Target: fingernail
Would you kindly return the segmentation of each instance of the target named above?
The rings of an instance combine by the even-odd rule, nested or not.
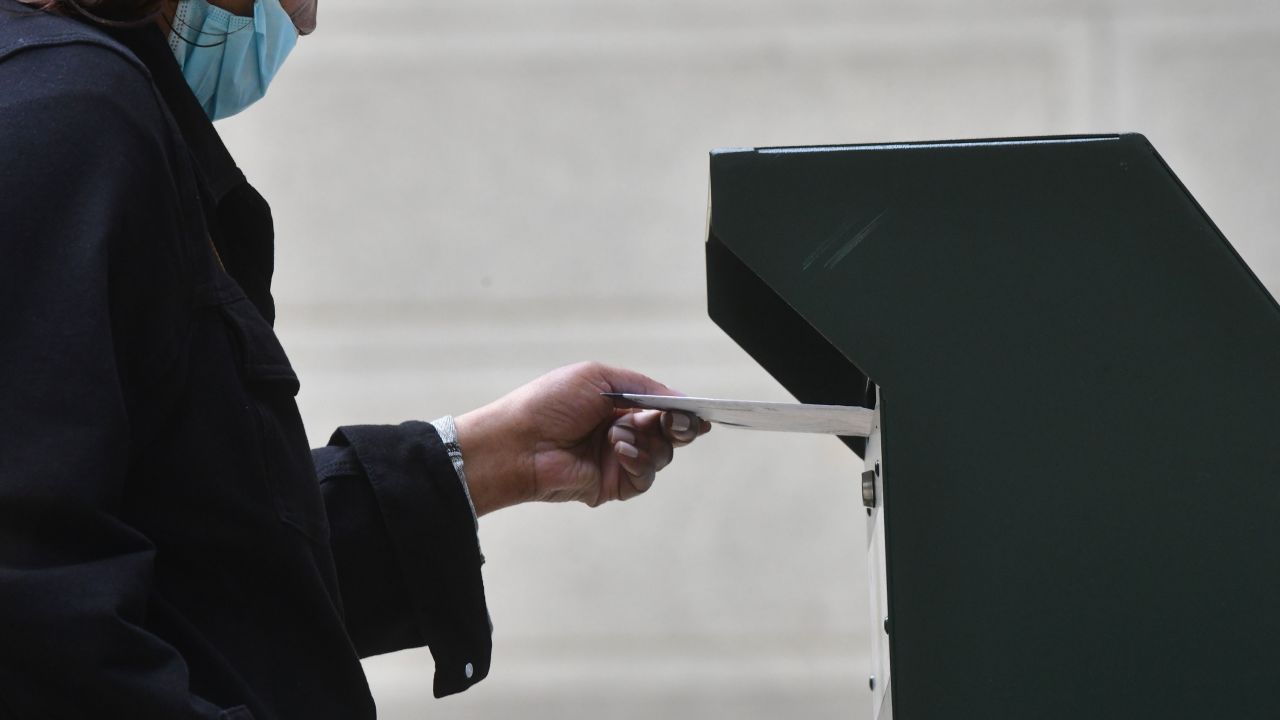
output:
[[[639,454],[639,450],[632,444],[625,442],[618,442],[615,446],[616,451],[620,454],[632,458],[637,458]]]
[[[672,415],[671,426],[672,430],[678,433],[682,433],[686,431],[691,427],[691,419],[686,415],[678,413],[673,413]]]
[[[616,443],[624,442],[634,445],[636,438],[634,433],[630,429],[615,425],[611,430],[611,440]]]

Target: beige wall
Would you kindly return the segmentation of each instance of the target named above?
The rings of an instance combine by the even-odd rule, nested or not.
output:
[[[826,0],[324,0],[317,34],[305,40],[261,106],[222,125],[232,151],[275,208],[278,232],[278,329],[303,380],[302,408],[315,445],[340,423],[396,421],[466,411],[557,365],[589,358],[635,367],[691,394],[785,400],[787,395],[705,318],[702,250],[708,149],[719,146],[832,143],[1134,130],[1145,132],[1270,289],[1280,289],[1280,140],[1280,5],[1273,0],[1011,0],[882,2]],[[602,508],[529,506],[486,517],[481,530],[496,647],[491,678],[458,699],[431,700],[431,657],[418,651],[367,663],[384,717],[867,717],[867,620],[856,458],[833,439],[749,434],[721,429],[682,455],[651,494],[628,505]]]

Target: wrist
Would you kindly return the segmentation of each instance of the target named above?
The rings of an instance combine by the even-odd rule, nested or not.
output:
[[[477,517],[496,510],[530,501],[533,497],[534,480],[531,444],[525,441],[524,434],[510,422],[509,414],[491,404],[455,418],[458,444],[465,460],[465,479]]]

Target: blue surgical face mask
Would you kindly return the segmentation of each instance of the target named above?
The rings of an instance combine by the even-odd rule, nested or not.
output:
[[[217,120],[235,115],[263,97],[269,84],[297,42],[298,31],[279,0],[255,0],[253,17],[237,16],[204,0],[180,0],[172,25],[169,41],[184,77],[210,118]]]

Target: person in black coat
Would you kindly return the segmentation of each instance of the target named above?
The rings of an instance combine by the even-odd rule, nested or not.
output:
[[[166,28],[190,21],[181,7],[149,0],[0,0],[0,718],[357,719],[376,715],[359,658],[427,644],[436,662],[435,695],[464,691],[489,673],[492,634],[482,586],[477,517],[530,500],[602,502],[643,494],[678,447],[709,428],[690,416],[616,410],[601,391],[671,394],[672,390],[638,373],[590,363],[560,369],[479,410],[429,423],[339,427],[326,447],[310,450],[294,400],[300,386],[273,329],[271,211],[231,159],[210,122],[231,97],[222,85],[215,100],[190,74],[197,65]],[[280,0],[213,0],[238,28]],[[314,25],[314,2],[287,0],[284,8],[300,33]]]

